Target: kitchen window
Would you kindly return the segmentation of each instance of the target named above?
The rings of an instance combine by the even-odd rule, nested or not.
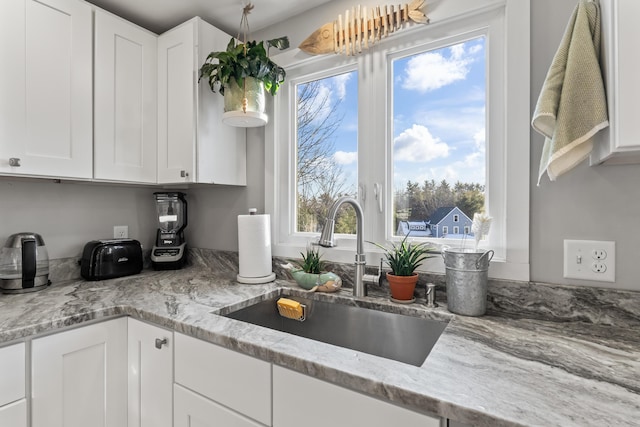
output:
[[[405,28],[357,56],[329,55],[313,57],[291,51],[278,55],[275,61],[287,68],[287,80],[274,100],[274,119],[268,124],[265,135],[267,210],[273,217],[273,252],[276,256],[297,257],[307,244],[317,239],[322,225],[321,212],[308,223],[299,216],[308,200],[317,201],[326,211],[337,195],[353,195],[364,208],[364,240],[382,243],[402,240],[401,229],[410,229],[412,222],[428,223],[432,236],[414,238],[452,246],[472,246],[472,239],[466,239],[474,213],[484,209],[493,219],[491,231],[479,246],[496,251],[490,271],[491,277],[521,280],[529,280],[528,227],[529,149],[529,0],[506,0],[502,2],[483,1],[465,3],[474,10],[449,10],[450,15],[439,18],[435,11],[430,25]],[[303,165],[300,149],[305,106],[299,99],[312,86],[323,87],[323,93],[343,93],[342,105],[349,105],[338,124],[332,120],[336,130],[321,163],[325,166],[324,178],[331,182],[347,182],[344,192],[311,191],[308,183],[301,184],[299,165]],[[339,262],[353,263],[355,240],[346,218],[344,232],[336,231],[337,248],[320,250],[326,259]],[[417,204],[406,203],[413,185],[421,191],[425,188],[449,194],[423,214],[417,214]],[[465,235],[453,234],[447,237],[448,226],[441,224],[438,238],[435,209],[458,207],[468,219],[458,212],[447,217],[464,225]],[[438,257],[426,261],[424,271],[444,272],[442,260]],[[376,265],[380,255],[372,245],[366,245],[368,265]],[[343,132],[351,138],[349,142],[341,142]],[[348,82],[340,92],[338,82]],[[446,224],[446,214],[439,221]]]
[[[295,86],[295,145],[296,159],[295,170],[296,186],[295,209],[295,231],[302,233],[320,233],[332,202],[342,196],[357,197],[358,167],[358,73],[354,70],[298,82]],[[336,218],[335,232],[343,234],[355,234],[356,227],[354,210],[344,207]]]

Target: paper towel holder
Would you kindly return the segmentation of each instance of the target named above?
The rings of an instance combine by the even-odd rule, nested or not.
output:
[[[242,243],[239,242],[239,269],[240,271],[237,276],[237,282],[244,284],[261,284],[275,281],[276,277],[275,273],[272,271],[271,266],[272,259],[271,255],[270,244],[268,244],[268,252],[265,254],[266,258],[261,260],[265,263],[265,268],[260,271],[252,271],[245,268],[243,272],[243,261],[245,266],[247,262],[246,258],[243,260]],[[239,237],[240,242],[241,226],[241,218],[254,217],[257,221],[257,209],[251,208],[249,211],[249,215],[242,215],[238,217]],[[269,219],[269,214],[265,215],[267,223],[266,236],[267,239],[270,243],[269,227],[268,223]],[[262,275],[255,275],[255,273],[262,273]]]
[[[276,277],[275,273],[274,273],[269,274],[269,275],[261,277],[248,277],[240,276],[238,273],[237,277],[237,281],[240,283],[247,284],[260,284],[267,283],[275,281]]]

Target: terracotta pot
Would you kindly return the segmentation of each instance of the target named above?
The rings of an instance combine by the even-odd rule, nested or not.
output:
[[[386,275],[390,288],[392,298],[398,300],[411,300],[414,296],[414,292],[418,278],[418,274],[415,273],[411,276],[397,276],[392,274],[388,272]]]

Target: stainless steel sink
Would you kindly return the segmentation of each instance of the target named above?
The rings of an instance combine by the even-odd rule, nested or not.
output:
[[[224,316],[280,331],[406,363],[417,366],[421,366],[446,326],[445,322],[417,317],[342,304],[338,302],[319,301],[297,296],[285,296],[306,306],[306,319],[302,321],[285,318],[278,313],[276,301],[282,296],[277,296],[229,313]]]

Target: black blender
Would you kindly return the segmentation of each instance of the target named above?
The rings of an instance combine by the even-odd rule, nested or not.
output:
[[[183,232],[187,225],[187,204],[184,193],[180,192],[156,192],[154,195],[156,199],[156,206],[158,222],[158,228],[156,237],[156,241],[151,254],[152,267],[156,270],[175,270],[180,269],[184,266],[186,258],[186,244]]]

